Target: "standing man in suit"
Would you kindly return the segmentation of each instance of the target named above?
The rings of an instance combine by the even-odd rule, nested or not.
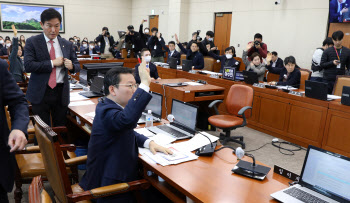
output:
[[[162,39],[162,35],[159,31],[158,33],[158,28],[154,27],[151,29],[152,35],[149,39],[148,43],[148,47],[151,52],[152,58],[152,62],[160,62],[164,63],[164,52],[162,48],[161,41],[164,41],[163,37]]]
[[[111,35],[110,34],[107,27],[103,27],[102,30],[102,34],[101,34],[96,38],[96,42],[100,42],[101,43],[100,48],[101,57],[109,58],[113,58],[113,56],[111,52],[109,51],[112,46],[115,42],[113,36]]]
[[[158,74],[157,68],[156,65],[151,62],[151,54],[149,50],[145,48],[141,50],[141,56],[142,62],[144,62],[146,63],[146,67],[149,71],[149,73],[152,81],[153,80],[157,80],[161,79]],[[141,64],[137,64],[135,67],[135,79],[137,84],[139,84],[141,83],[141,79],[140,78],[138,69],[140,65]]]
[[[186,60],[192,60],[192,70],[197,69],[203,69],[204,67],[204,59],[203,55],[199,52],[199,46],[200,42],[193,42],[191,45],[191,46],[190,50],[184,48],[180,42],[179,41],[177,34],[175,34],[175,39],[178,46],[186,55]]]
[[[142,147],[149,148],[151,152],[155,154],[157,150],[166,154],[173,154],[170,150],[159,145],[149,139],[143,135],[134,131],[138,120],[141,117],[142,113],[152,97],[148,92],[151,79],[146,67],[146,61],[143,60],[138,70],[141,81],[140,87],[136,82],[133,75],[133,70],[125,67],[112,69],[107,72],[104,79],[104,91],[107,96],[96,106],[96,116],[95,116],[88,148],[87,170],[79,184],[85,191],[95,188],[125,182],[134,181],[139,179],[138,172],[138,147]],[[108,197],[97,199],[97,203],[104,202],[134,202],[134,198],[131,192]]]
[[[80,70],[80,66],[73,48],[73,44],[58,36],[62,19],[60,13],[54,9],[50,8],[43,11],[41,15],[41,21],[40,23],[44,33],[29,38],[26,43],[24,61],[26,72],[31,73],[31,75],[26,96],[28,101],[30,101],[32,105],[32,110],[35,115],[39,115],[41,119],[49,125],[51,125],[50,116],[51,114],[53,126],[64,126],[66,122],[66,116],[68,105],[70,101],[69,92],[68,71],[75,73]]]
[[[172,57],[177,59],[177,65],[180,65],[181,56],[180,52],[178,52],[175,48],[175,42],[173,41],[168,42],[169,49],[166,45],[165,47],[165,42],[162,40],[161,42],[163,49],[167,51],[168,53],[167,63],[169,62],[169,58]]]
[[[349,4],[348,0],[331,0],[329,8],[330,8],[329,12],[330,12],[329,22],[331,23],[338,22],[343,22],[344,17],[348,17],[349,15],[349,11],[348,6],[349,8]]]
[[[28,105],[24,95],[7,69],[8,65],[6,61],[0,59],[0,138],[0,163],[3,165],[0,168],[0,172],[2,177],[0,180],[0,203],[8,202],[7,192],[12,192],[14,180],[14,168],[16,161],[15,156],[12,152],[19,149],[23,149],[27,143],[26,137],[29,120]],[[9,130],[6,119],[6,115],[4,109],[7,105],[11,118],[11,131]]]

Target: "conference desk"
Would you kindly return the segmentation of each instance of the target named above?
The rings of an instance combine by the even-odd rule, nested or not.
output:
[[[231,149],[224,149],[216,153],[211,157],[200,157],[196,160],[174,165],[164,167],[154,163],[147,162],[141,155],[140,160],[143,166],[144,176],[153,186],[174,202],[186,202],[186,196],[196,202],[277,202],[270,197],[270,194],[287,187],[289,180],[277,174],[274,174],[272,169],[263,181],[256,180],[231,173],[231,169],[236,165],[236,158]],[[92,126],[93,119],[85,114],[95,110],[98,100],[95,98],[89,100],[95,104],[80,106],[70,106],[68,118],[73,124],[88,133],[84,126],[88,125]],[[148,176],[147,174],[148,171],[152,171],[154,175]],[[244,160],[252,162],[251,158],[245,157]],[[158,176],[159,176],[166,181],[159,181]]]

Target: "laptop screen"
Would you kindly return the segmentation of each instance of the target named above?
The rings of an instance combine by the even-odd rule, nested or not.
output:
[[[153,115],[156,115],[157,117],[161,117],[162,111],[162,96],[163,95],[152,92],[150,92],[152,98],[148,104],[145,109],[147,114],[148,109],[149,110],[151,110]]]
[[[310,185],[315,189],[321,193],[327,196],[336,196],[350,201],[350,175],[349,171],[350,167],[350,160],[340,155],[329,152],[321,149],[317,150],[317,148],[313,147],[309,147],[309,150],[307,158],[305,162],[302,174],[302,181]]]
[[[82,85],[87,85],[88,84],[87,81],[87,70],[83,69],[81,69],[79,73],[79,83],[84,84]]]
[[[198,109],[196,106],[189,104],[173,99],[172,104],[172,114],[175,118],[174,122],[178,124],[180,124],[189,128],[193,130],[195,130],[197,117],[197,113]]]

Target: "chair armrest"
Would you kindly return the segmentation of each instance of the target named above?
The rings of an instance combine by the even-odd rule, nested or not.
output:
[[[64,126],[61,126],[57,127],[52,127],[52,129],[55,133],[59,134],[60,133],[64,133],[68,132],[67,128]]]
[[[215,100],[209,104],[208,107],[210,108],[214,108],[216,115],[219,115],[218,108],[217,110],[216,104],[219,103],[223,103],[223,100]]]
[[[245,113],[246,110],[251,109],[253,108],[250,106],[246,106],[242,108],[241,108],[238,113],[239,116],[240,114],[243,118],[243,122],[242,126],[245,126],[247,123]]]
[[[68,159],[65,160],[66,167],[67,166],[69,166],[78,165],[86,162],[87,158],[87,155],[83,156],[81,156]]]
[[[15,154],[27,154],[36,153],[40,153],[40,149],[39,146],[27,146],[29,147],[25,147],[25,149],[16,151]]]
[[[61,150],[64,151],[68,151],[72,152],[76,150],[76,146],[73,144],[63,144],[61,145],[60,146]]]
[[[143,179],[142,180],[132,181],[134,182],[122,183],[117,184],[96,188],[91,190],[73,194],[68,194],[67,196],[69,201],[75,202],[84,200],[101,198],[102,197],[114,195],[121,193],[123,193],[135,190],[142,190],[147,189],[150,185],[150,184],[147,180]]]

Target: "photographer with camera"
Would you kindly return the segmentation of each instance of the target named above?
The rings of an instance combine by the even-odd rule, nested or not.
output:
[[[201,42],[205,48],[208,45],[210,45],[210,51],[212,51],[216,54],[220,54],[216,51],[217,49],[217,48],[214,43],[214,32],[210,31],[207,31],[206,36],[202,42]],[[206,49],[205,52],[202,52],[203,55],[206,56],[208,55],[208,51]]]
[[[109,32],[107,27],[103,27],[102,30],[102,34],[100,34],[96,39],[97,44],[99,42],[101,43],[100,47],[101,57],[106,58],[113,58],[113,56],[111,52],[109,50],[111,46],[115,43],[113,36],[111,36]]]
[[[253,45],[248,51],[248,52],[247,56],[249,57],[255,52],[259,53],[260,57],[260,59],[268,57],[267,56],[267,46],[266,44],[262,42],[263,37],[262,36],[260,33],[256,33],[254,36],[254,41],[247,44],[252,43],[253,43]]]
[[[140,58],[141,58],[141,50],[143,47],[140,33],[136,32],[135,31],[133,25],[129,25],[127,28],[128,30],[126,33],[126,35],[125,40],[128,45],[127,44],[127,49],[128,53],[127,58],[130,58],[130,52],[131,48],[132,48],[134,52],[134,56]]]
[[[160,42],[165,40],[162,38],[162,34],[157,31],[159,30],[155,27],[153,27],[151,31],[152,33],[152,35],[149,40],[148,43],[149,50],[151,50],[152,61],[150,62],[160,62],[164,63],[164,52],[162,48],[162,43]]]

